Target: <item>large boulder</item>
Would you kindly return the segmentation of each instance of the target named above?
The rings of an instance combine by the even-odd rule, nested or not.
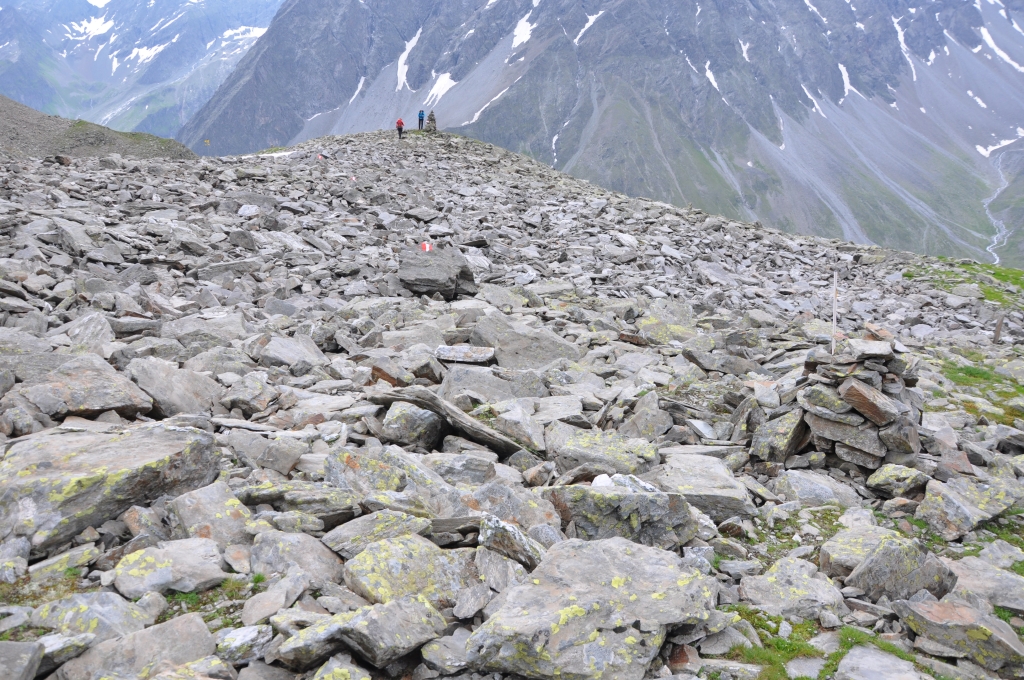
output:
[[[34,627],[48,628],[62,635],[70,637],[83,634],[90,634],[94,636],[92,644],[97,644],[106,640],[120,637],[142,630],[154,621],[146,610],[114,593],[104,592],[75,594],[40,606],[33,613],[31,622]]]
[[[824,505],[837,505],[843,508],[856,507],[860,506],[860,497],[853,489],[823,474],[798,470],[787,470],[774,480],[773,489],[774,493],[780,496],[784,496],[787,501],[796,501],[807,507],[816,507]]]
[[[494,348],[496,362],[503,368],[522,370],[537,369],[563,358],[573,361],[580,359],[580,352],[576,346],[564,340],[547,328],[536,328],[523,323],[515,322],[501,313],[493,313],[480,318],[470,338],[471,345]]]
[[[902,600],[892,603],[893,610],[915,634],[927,637],[968,656],[976,663],[995,672],[1007,664],[1017,666],[1024,664],[1024,644],[1008,624],[993,615],[988,615],[961,602],[952,601],[946,602],[929,601],[915,602]]]
[[[257,535],[252,548],[250,564],[252,572],[266,575],[286,573],[294,567],[310,576],[313,587],[320,588],[329,583],[337,583],[341,581],[343,570],[342,560],[333,552],[317,539],[304,533],[290,533],[279,531],[264,531]]]
[[[964,599],[974,596],[979,596],[993,605],[1010,610],[1019,615],[1024,614],[1024,578],[1016,573],[995,567],[984,560],[974,557],[966,557],[960,560],[942,559],[943,563],[955,574],[957,581],[952,593]]]
[[[845,580],[845,585],[862,589],[873,602],[884,595],[891,600],[906,599],[923,589],[928,591],[937,598],[945,596],[955,585],[957,577],[938,557],[927,552],[917,540],[904,538],[900,536],[887,536],[882,538]]]
[[[460,591],[480,582],[475,563],[475,549],[442,550],[430,541],[418,535],[407,535],[379,541],[371,544],[344,565],[344,581],[349,588],[369,601],[376,603],[386,603],[410,595],[423,595],[438,609],[454,607]]]
[[[771,421],[766,422],[759,426],[754,434],[749,455],[762,460],[780,462],[797,453],[797,449],[804,440],[807,428],[803,417],[804,413],[802,409],[795,409],[789,413]]]
[[[136,385],[95,354],[87,353],[65,363],[47,375],[45,382],[15,388],[6,394],[0,402],[0,412],[28,403],[31,409],[36,409],[50,418],[61,420],[69,416],[94,417],[108,411],[115,411],[123,417],[133,419],[136,415],[148,413],[153,407],[152,399]]]
[[[90,526],[97,526],[136,505],[144,506],[163,495],[174,496],[209,484],[218,473],[213,436],[201,430],[147,423],[113,434],[61,430],[52,430],[13,444],[0,464],[0,541],[14,535],[30,537],[34,547],[43,550],[63,544]]]
[[[846,577],[865,560],[883,538],[899,536],[896,532],[882,527],[867,525],[861,525],[840,531],[822,545],[819,554],[819,565],[822,572],[831,577]]]
[[[809,562],[792,557],[787,557],[778,561],[763,575],[743,577],[740,586],[740,597],[770,614],[777,616],[795,616],[817,619],[824,610],[840,616],[848,613],[842,593],[828,581],[814,578],[818,568]]]
[[[173,669],[214,654],[216,647],[215,641],[199,613],[192,613],[174,618],[165,623],[132,633],[124,637],[107,640],[93,647],[77,658],[70,661],[57,670],[55,676],[56,680],[93,680],[97,677],[116,677],[121,678],[148,677],[148,671],[155,668]]]
[[[38,642],[18,642],[0,641],[0,668],[4,668],[5,676],[8,680],[33,680],[38,672],[45,653],[44,645]]]
[[[400,252],[398,277],[403,286],[415,294],[431,296],[439,293],[445,300],[452,300],[460,294],[475,295],[477,291],[472,270],[467,260],[458,250],[452,249],[431,250],[427,251],[406,249]]]
[[[929,676],[919,672],[915,668],[913,663],[905,660],[883,651],[873,645],[868,644],[855,647],[840,661],[835,676],[835,680],[928,680]]]
[[[232,544],[247,544],[252,539],[246,530],[246,523],[251,520],[252,514],[235,496],[230,487],[225,482],[219,481],[208,486],[180,495],[167,505],[190,537],[213,539],[221,550]]]
[[[162,593],[172,590],[179,592],[203,591],[218,585],[229,576],[221,569],[224,563],[217,545],[213,540],[202,538],[194,538],[174,541],[161,542],[156,546],[137,551],[123,557],[114,569],[114,584],[118,591],[128,598],[139,598],[150,592]]]
[[[665,463],[642,475],[642,479],[667,492],[681,495],[692,505],[718,522],[737,516],[753,516],[757,514],[757,510],[745,485],[736,479],[724,462],[711,456],[680,454],[674,454],[665,457]]]
[[[675,550],[695,537],[698,529],[685,497],[679,493],[636,492],[620,487],[598,487],[573,485],[548,488],[542,491],[542,496],[553,504],[558,511],[565,526],[574,521],[578,537],[588,540],[603,539],[618,536],[640,544],[671,550]]]
[[[591,463],[613,467],[620,474],[642,474],[657,464],[659,457],[655,446],[643,439],[629,439],[613,431],[591,430],[584,430],[557,421],[549,425],[545,432],[548,458],[556,463],[560,472],[565,472],[580,465]]]
[[[317,366],[322,366],[330,362],[309,335],[297,333],[292,337],[273,336],[261,349],[258,357],[260,365],[270,368],[281,367],[297,369],[301,363],[308,369]]]
[[[683,566],[682,558],[670,552],[638,545],[620,537],[588,542],[572,540],[553,545],[527,582],[510,590],[504,605],[475,630],[466,643],[468,664],[477,669],[540,678],[591,678],[600,676],[625,680],[641,680],[658,652],[669,628],[706,622],[716,602],[717,582]]]
[[[182,414],[210,413],[223,396],[224,388],[214,380],[189,370],[181,369],[175,363],[152,357],[133,359],[128,365],[127,372],[135,383],[152,398],[154,415],[162,418]]]
[[[981,523],[989,520],[1005,511],[1024,496],[1024,490],[1014,477],[994,474],[985,482],[977,481],[963,477],[955,477],[944,483],[937,480],[929,481],[926,487],[926,496],[917,509],[916,517],[927,522],[932,530],[946,541],[953,541],[973,530]]]
[[[386,603],[363,607],[354,611],[341,613],[300,631],[283,642],[276,655],[290,666],[297,669],[310,668],[342,649],[353,649],[373,665],[382,667],[442,635],[446,627],[446,621],[425,597],[405,596]],[[335,677],[344,679],[349,676],[341,674]]]
[[[370,544],[386,539],[412,535],[422,535],[428,533],[431,527],[430,520],[384,509],[355,519],[339,526],[322,537],[321,541],[345,559],[349,560],[357,556]]]

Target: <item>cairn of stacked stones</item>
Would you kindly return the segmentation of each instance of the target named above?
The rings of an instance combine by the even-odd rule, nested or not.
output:
[[[398,139],[382,133],[320,139],[278,153],[197,161],[4,157],[0,179],[0,669],[16,680],[250,680],[603,678],[607,679],[807,677],[866,678],[1017,678],[1024,675],[1023,487],[1024,337],[1020,292],[1003,270],[797,235],[607,191],[494,147],[442,133]]]

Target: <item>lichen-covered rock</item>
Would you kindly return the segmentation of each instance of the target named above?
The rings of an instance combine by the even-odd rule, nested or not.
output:
[[[251,554],[251,572],[267,575],[274,574],[284,574],[296,567],[310,577],[311,585],[318,588],[327,583],[340,583],[343,573],[343,564],[340,558],[316,538],[302,533],[289,533],[278,531],[264,531],[256,535]]]
[[[879,458],[885,456],[887,449],[880,439],[877,426],[871,423],[867,423],[860,425],[851,425],[820,417],[812,413],[807,413],[805,419],[815,436],[828,440],[841,443],[858,450]]]
[[[216,636],[216,652],[218,657],[233,665],[244,665],[262,658],[273,637],[273,629],[267,625],[260,625],[256,626],[249,626],[221,631]]]
[[[995,671],[1007,665],[1019,665],[1024,663],[1024,645],[1010,626],[993,615],[988,615],[960,602],[913,602],[902,600],[893,603],[893,609],[908,627],[918,635],[925,636],[945,646],[966,654],[976,663],[989,670]]]
[[[958,539],[982,523],[1002,513],[1024,496],[1024,490],[1013,476],[991,475],[986,482],[972,480],[965,477],[955,477],[944,483],[937,480],[928,481],[925,498],[917,509],[916,517],[927,522],[932,530],[945,540],[950,541]]]
[[[666,457],[665,462],[640,477],[666,493],[681,495],[692,505],[718,522],[736,516],[754,516],[757,510],[745,485],[736,479],[728,468],[721,460],[709,456],[682,454],[674,454]]]
[[[38,642],[20,642],[0,641],[0,668],[4,669],[5,676],[11,680],[34,680],[44,656],[44,646]]]
[[[235,493],[237,498],[246,505],[270,504],[276,510],[283,512],[296,511],[306,513],[320,519],[328,530],[348,521],[360,513],[360,496],[347,489],[340,489],[327,484],[294,480],[285,482],[267,480],[237,489]]]
[[[159,542],[157,546],[134,552],[121,559],[114,570],[114,584],[118,591],[128,598],[138,598],[150,592],[162,593],[171,590],[179,592],[192,592],[206,590],[222,583],[229,576],[221,569],[224,564],[219,548],[214,540],[202,538],[193,538],[174,541]]]
[[[432,605],[426,596],[409,596],[358,610],[352,618],[340,627],[338,638],[348,647],[375,666],[381,668],[443,634],[448,623]]]
[[[717,583],[695,571],[686,569],[677,554],[643,546],[619,538],[586,542],[574,539],[554,545],[526,583],[509,591],[505,604],[471,635],[466,644],[469,665],[480,670],[517,674],[535,678],[559,678],[578,680],[600,676],[628,680],[641,680],[664,641],[668,627],[706,622],[717,597]]]
[[[414,534],[423,535],[429,532],[431,525],[429,520],[390,510],[382,510],[355,519],[340,526],[329,532],[321,538],[322,542],[340,555],[343,559],[350,560],[360,553],[370,544],[381,540]]]
[[[545,436],[548,458],[556,463],[561,473],[587,463],[603,464],[612,467],[618,472],[624,474],[641,474],[651,469],[659,460],[656,446],[642,439],[629,439],[613,431],[591,430],[584,430],[556,421],[545,430]]]
[[[136,505],[145,505],[162,495],[177,495],[209,484],[218,473],[212,436],[201,430],[155,424],[129,427],[116,434],[55,430],[12,444],[0,465],[0,540],[15,535],[29,536],[35,549],[44,550],[68,541],[89,526],[97,526]]]
[[[161,624],[118,638],[105,641],[93,647],[77,658],[70,661],[56,671],[56,680],[94,680],[95,674],[101,671],[106,675],[99,677],[136,677],[151,669],[159,667],[163,664],[173,668],[213,655],[215,651],[215,641],[199,613],[183,615]]]
[[[798,470],[786,470],[775,481],[772,489],[774,493],[780,496],[784,496],[787,501],[796,501],[807,507],[816,507],[824,505],[837,505],[844,508],[860,506],[860,498],[854,490],[823,474]]]
[[[868,478],[866,485],[870,488],[891,497],[907,496],[923,489],[928,482],[930,478],[921,471],[900,465],[886,464],[879,468]]]
[[[671,550],[675,550],[695,537],[698,531],[685,497],[679,493],[647,492],[636,492],[618,486],[604,487],[573,485],[545,489],[540,493],[556,507],[564,525],[574,521],[578,537],[588,541],[618,536],[640,544]]]
[[[308,627],[284,641],[277,651],[277,656],[290,666],[300,670],[312,667],[343,647],[357,652],[374,666],[382,667],[442,635],[447,623],[426,597],[404,596],[387,602],[336,615]]]
[[[429,540],[415,534],[383,540],[370,544],[359,554],[344,565],[345,584],[353,591],[373,603],[386,603],[410,595],[423,595],[438,609],[454,607],[459,591],[480,582],[474,560],[476,550],[470,549],[442,550]]]
[[[819,564],[821,571],[831,577],[846,578],[873,550],[883,538],[898,536],[895,531],[876,526],[858,526],[838,532],[821,546],[819,553]]]
[[[467,669],[467,644],[471,631],[465,628],[457,628],[450,636],[442,637],[428,643],[421,650],[424,663],[427,667],[444,675],[453,675]]]
[[[917,540],[904,538],[900,536],[886,536],[881,539],[845,580],[845,584],[862,589],[873,602],[884,595],[891,600],[907,599],[924,588],[937,598],[944,597],[956,584],[956,575],[936,556],[929,553]]]
[[[776,562],[764,575],[743,577],[740,586],[740,598],[775,616],[795,616],[817,619],[824,610],[840,616],[848,613],[842,593],[831,583],[813,578],[818,569],[813,564],[793,557],[787,557]]]
[[[488,513],[504,521],[515,524],[527,531],[535,526],[547,525],[558,529],[561,525],[559,515],[551,503],[529,490],[512,487],[495,480],[477,488],[472,494],[467,494],[462,497],[461,501],[467,515],[482,513]]]
[[[252,514],[247,507],[240,502],[226,483],[218,481],[208,486],[180,495],[168,505],[190,537],[213,539],[222,551],[228,545],[248,544],[251,538],[245,530],[246,523],[251,520]]]
[[[34,611],[31,621],[33,626],[51,629],[62,635],[75,636],[86,633],[94,635],[94,644],[142,630],[154,620],[147,611],[114,593],[97,592],[77,594],[42,605]]]
[[[382,423],[382,431],[383,439],[405,446],[414,446],[423,448],[429,451],[435,447],[442,433],[444,422],[437,414],[427,410],[405,402],[395,402],[389,409]]]
[[[28,569],[29,576],[34,585],[45,585],[65,579],[67,570],[86,566],[96,561],[100,557],[101,552],[94,543],[87,543],[32,565]]]
[[[943,563],[957,576],[956,584],[951,593],[964,599],[972,595],[981,597],[992,605],[1011,610],[1019,615],[1024,614],[1024,578],[1013,572],[998,568],[981,559],[974,557],[966,557],[960,560],[942,559]]]
[[[478,541],[479,546],[492,550],[521,564],[528,569],[532,570],[540,563],[545,552],[545,547],[536,541],[516,526],[502,521],[492,515],[486,515],[481,520]]]
[[[349,654],[339,653],[330,658],[313,676],[312,680],[371,680],[371,674],[354,662]]]
[[[806,426],[803,419],[804,413],[802,409],[796,409],[778,418],[764,423],[755,431],[750,451],[750,455],[761,460],[781,462],[797,452],[797,448],[803,440],[806,432]]]
[[[16,388],[7,394],[0,402],[0,412],[19,405],[19,400],[24,400],[49,417],[61,420],[68,416],[94,417],[108,411],[115,411],[123,417],[132,418],[139,414],[149,413],[153,406],[152,399],[136,385],[100,357],[90,352],[65,363],[47,375],[45,382]]]

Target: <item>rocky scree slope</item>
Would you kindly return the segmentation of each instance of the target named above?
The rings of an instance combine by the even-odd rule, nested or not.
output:
[[[142,133],[123,133],[80,120],[73,120],[47,115],[0,95],[0,149],[10,155],[40,158],[53,156],[72,157],[105,156],[116,154],[138,158],[166,158],[187,159],[196,157],[188,148],[173,140]]]
[[[1018,677],[1024,670],[1023,486],[1024,338],[1019,272],[805,237],[609,192],[492,146],[454,136],[376,134],[319,139],[275,154],[202,160],[6,159],[0,195],[0,437],[0,664],[11,677],[272,680],[307,678],[492,678]],[[832,276],[839,276],[838,342],[832,354]]]
[[[1001,156],[1018,153],[1024,130],[1024,34],[1016,2],[785,0],[769,4],[688,0],[670,3],[641,0],[478,0],[454,3],[441,0],[290,0],[282,5],[266,33],[177,137],[200,154],[213,155],[253,152],[322,136],[387,128],[422,108],[435,109],[441,127],[533,156],[559,169],[613,189],[782,229],[936,255],[961,256],[1020,267],[1024,260],[1018,223],[986,213],[986,203],[1004,188]],[[1010,202],[1019,198],[1019,187],[1003,195]]]

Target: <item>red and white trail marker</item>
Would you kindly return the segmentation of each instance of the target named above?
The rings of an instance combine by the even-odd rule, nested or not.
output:
[[[425,252],[429,252],[434,250],[433,245],[429,243],[425,242],[421,244],[421,249]]]

